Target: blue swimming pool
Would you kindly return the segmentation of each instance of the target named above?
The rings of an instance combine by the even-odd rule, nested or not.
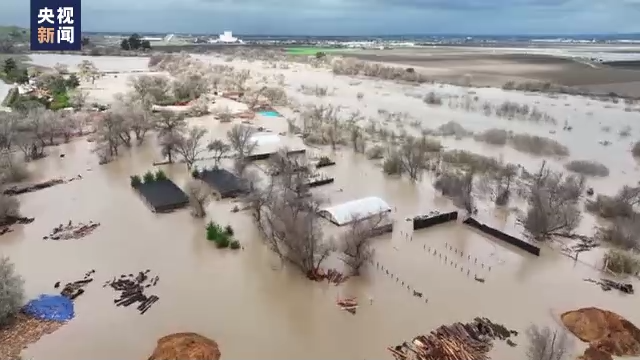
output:
[[[262,111],[258,114],[268,117],[280,117],[280,114],[278,112],[274,111]]]

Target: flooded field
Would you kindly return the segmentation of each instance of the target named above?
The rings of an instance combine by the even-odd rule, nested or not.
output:
[[[417,183],[384,175],[379,164],[345,148],[333,152],[326,147],[309,148],[308,153],[330,155],[337,165],[321,169],[336,182],[313,191],[332,205],[370,195],[382,198],[393,208],[394,232],[374,239],[376,265],[367,266],[362,275],[338,286],[309,281],[297,271],[286,267],[263,245],[248,213],[231,211],[237,203],[228,200],[211,202],[206,219],[194,219],[186,209],[170,214],[153,214],[131,188],[129,176],[153,169],[152,163],[162,160],[153,133],[144,144],[123,151],[114,162],[101,166],[86,137],[50,149],[47,157],[28,164],[34,172],[34,181],[81,175],[84,179],[20,196],[22,214],[37,220],[0,237],[0,251],[11,258],[24,278],[28,298],[54,291],[53,283],[72,281],[94,268],[96,280],[76,303],[76,318],[23,351],[25,359],[143,359],[151,353],[157,338],[173,332],[196,332],[216,340],[225,359],[258,357],[268,359],[321,358],[366,359],[392,358],[385,349],[443,324],[485,316],[523,333],[529,324],[555,325],[559,313],[580,307],[596,306],[617,312],[636,324],[640,322],[636,299],[613,291],[606,292],[582,279],[599,277],[596,258],[583,253],[577,263],[547,246],[538,258],[454,222],[414,232],[406,218],[436,210],[453,211],[451,201],[435,193],[429,176]],[[595,160],[608,165],[610,176],[587,180],[597,193],[614,194],[624,185],[634,185],[640,177],[640,168],[629,151],[640,136],[639,105],[605,102],[582,97],[536,95],[491,88],[472,89],[438,84],[411,85],[333,75],[330,71],[291,63],[287,69],[238,60],[227,64],[220,58],[198,56],[201,61],[251,69],[254,78],[283,76],[287,95],[295,102],[341,106],[345,112],[356,111],[377,124],[384,124],[379,110],[407,113],[406,123],[385,124],[394,129],[418,133],[454,121],[473,133],[495,128],[553,138],[568,148],[568,157],[547,157],[551,167],[561,170],[568,160]],[[48,66],[64,62],[72,67],[87,59],[104,71],[122,71],[99,78],[94,85],[85,85],[91,99],[107,103],[115,93],[127,91],[128,72],[146,69],[147,58],[88,58],[67,55],[32,55],[34,64]],[[153,291],[162,299],[143,316],[133,310],[113,306],[114,292],[100,285],[117,276],[147,269],[162,278]],[[463,149],[499,158],[535,171],[544,159],[506,146],[495,146],[476,141],[472,136],[439,137],[446,149]],[[484,102],[498,106],[506,100],[533,105],[551,116],[556,122],[533,122],[482,114]],[[219,249],[205,239],[205,224],[209,219],[233,226],[244,250],[235,252]],[[98,221],[102,225],[83,240],[42,241],[58,223]],[[517,236],[522,231],[515,223],[515,215],[494,216],[492,204],[480,202],[478,218]],[[190,125],[206,126],[211,137],[223,138],[234,123],[222,124],[211,115],[188,119]],[[491,354],[493,359],[522,359],[525,346],[511,347],[498,342]],[[182,188],[190,178],[184,163],[159,166]],[[257,116],[253,123],[276,132],[288,131],[286,119]],[[337,308],[335,299],[346,296],[356,296],[362,301],[355,317]],[[328,87],[328,96],[307,95],[300,91],[301,85]],[[427,106],[421,98],[434,91],[445,99],[442,106]],[[580,230],[590,235],[595,219],[585,214]],[[295,116],[291,109],[277,108],[286,118]],[[326,234],[335,233],[335,227],[327,222]],[[423,292],[424,298],[412,296],[413,289]],[[524,345],[526,338],[521,335],[514,340]],[[330,259],[330,266],[338,266],[338,259]],[[628,128],[629,136],[619,135]],[[225,106],[224,98],[216,106]]]

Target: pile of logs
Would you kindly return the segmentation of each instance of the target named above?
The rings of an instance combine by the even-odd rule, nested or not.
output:
[[[97,228],[100,226],[100,223],[95,223],[91,220],[87,225],[81,222],[74,225],[70,219],[67,225],[61,224],[53,229],[49,235],[42,238],[45,240],[60,240],[79,239],[89,235]]]
[[[397,360],[489,360],[488,354],[492,347],[492,339],[507,340],[512,347],[516,344],[508,339],[511,335],[517,335],[517,332],[508,330],[504,326],[496,324],[485,318],[476,318],[473,322],[465,324],[457,323],[447,326],[442,326],[436,329],[429,334],[415,337],[411,343],[404,342],[403,344],[388,349]]]
[[[83,279],[65,284],[60,294],[70,299],[70,300],[74,300],[85,292],[84,287],[85,287],[94,280],[92,276],[95,272],[95,270],[91,270],[86,273]],[[56,289],[60,287],[60,282],[56,282],[54,286]]]
[[[632,283],[627,283],[617,282],[612,280],[606,279],[595,280],[591,279],[584,279],[584,281],[590,282],[594,283],[598,285],[605,291],[609,291],[615,289],[624,293],[629,294],[634,294],[634,289]]]
[[[349,276],[345,275],[338,271],[334,269],[328,269],[326,272],[319,268],[318,270],[308,273],[307,276],[310,280],[316,281],[320,281],[327,280],[330,284],[339,285],[343,283],[348,280]]]
[[[127,307],[137,303],[137,310],[142,314],[146,313],[153,304],[159,300],[159,296],[153,295],[147,296],[144,292],[146,288],[156,285],[159,280],[159,276],[151,277],[147,274],[151,271],[147,269],[143,272],[139,272],[137,275],[131,274],[122,274],[119,279],[114,278],[103,285],[103,287],[109,286],[120,293],[120,297],[114,300],[115,305]]]

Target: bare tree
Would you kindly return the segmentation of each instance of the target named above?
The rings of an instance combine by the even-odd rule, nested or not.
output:
[[[273,175],[267,185],[261,189],[254,188],[247,201],[252,211],[254,220],[260,231],[267,246],[282,260],[291,264],[312,278],[322,263],[330,254],[334,247],[332,242],[324,239],[322,234],[318,212],[320,208],[320,202],[299,186],[303,183],[304,174],[299,171],[293,171],[297,166],[292,162],[288,163],[280,162],[278,175]]]
[[[120,146],[123,145],[122,136],[123,118],[118,114],[110,112],[107,112],[102,114],[95,122],[95,146],[94,151],[98,156],[101,164],[109,162],[118,155]]]
[[[173,155],[176,151],[177,146],[186,127],[186,122],[183,116],[174,112],[168,111],[160,111],[156,120],[155,126],[158,132],[157,134],[161,147],[161,151],[163,156],[167,157],[168,160],[171,164],[173,161]]]
[[[98,69],[93,62],[87,60],[83,60],[78,66],[79,77],[86,81],[91,81],[92,84],[95,84],[95,80],[99,78],[101,75]]]
[[[191,169],[193,165],[200,155],[206,150],[203,146],[202,142],[207,132],[205,128],[196,126],[189,129],[186,135],[180,134],[176,143],[175,152],[180,155],[187,165],[187,169]]]
[[[506,164],[497,171],[493,171],[482,174],[480,184],[480,188],[482,188],[485,193],[489,193],[496,205],[503,206],[508,203],[511,195],[511,188],[515,178],[518,173],[518,169],[516,165],[512,164]]]
[[[403,170],[413,182],[419,180],[425,168],[433,154],[437,154],[441,150],[441,146],[439,142],[431,141],[424,136],[419,139],[410,136],[406,139],[405,143],[400,146],[399,153]]]
[[[571,358],[571,351],[573,347],[573,342],[569,334],[564,330],[552,330],[551,328],[547,327],[540,328],[532,324],[527,330],[527,336],[529,340],[527,351],[527,358],[530,360],[563,360]]]
[[[351,268],[354,275],[359,275],[361,269],[367,262],[371,261],[374,255],[374,250],[371,246],[371,240],[376,234],[376,230],[381,224],[386,217],[386,213],[368,218],[357,217],[350,223],[346,232],[341,237],[341,249],[342,255],[341,259],[345,264]]]
[[[578,227],[581,220],[581,214],[578,208],[578,201],[585,188],[584,178],[573,176],[565,176],[561,173],[554,172],[546,168],[544,161],[538,173],[533,179],[528,200],[529,208],[523,223],[525,228],[536,240],[543,240],[554,235],[568,236]]]
[[[465,209],[470,214],[475,213],[475,207],[472,193],[473,189],[473,181],[475,173],[472,169],[462,171],[445,171],[438,177],[434,183],[434,187],[444,195],[452,200],[455,206]]]
[[[139,75],[141,76],[134,77],[129,80],[134,92],[142,99],[149,99],[150,102],[154,104],[165,103],[171,99],[171,81],[167,76],[161,75]]]
[[[203,218],[206,214],[206,206],[211,198],[211,191],[205,183],[200,180],[194,179],[189,182],[186,187],[186,191],[192,211],[192,216],[199,218]]]
[[[231,147],[222,140],[217,139],[210,142],[207,146],[207,150],[213,153],[214,165],[215,168],[218,168],[222,158],[231,151]]]
[[[234,152],[234,157],[236,172],[241,177],[248,164],[248,158],[253,152],[257,146],[257,142],[253,138],[255,131],[254,129],[248,126],[239,125],[235,125],[232,129],[227,132],[227,138],[231,148]]]

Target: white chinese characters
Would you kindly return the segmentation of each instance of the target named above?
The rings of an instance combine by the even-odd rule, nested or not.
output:
[[[72,44],[74,43],[74,28],[71,26],[60,26],[57,31],[57,35],[58,43],[66,42]]]
[[[71,7],[61,7],[57,9],[57,13],[58,24],[61,25],[67,24],[72,25],[74,24],[74,17],[73,8]]]
[[[46,7],[41,9],[40,9],[37,17],[38,19],[38,24],[41,24],[46,22],[50,24],[54,24],[54,14],[52,9]]]

